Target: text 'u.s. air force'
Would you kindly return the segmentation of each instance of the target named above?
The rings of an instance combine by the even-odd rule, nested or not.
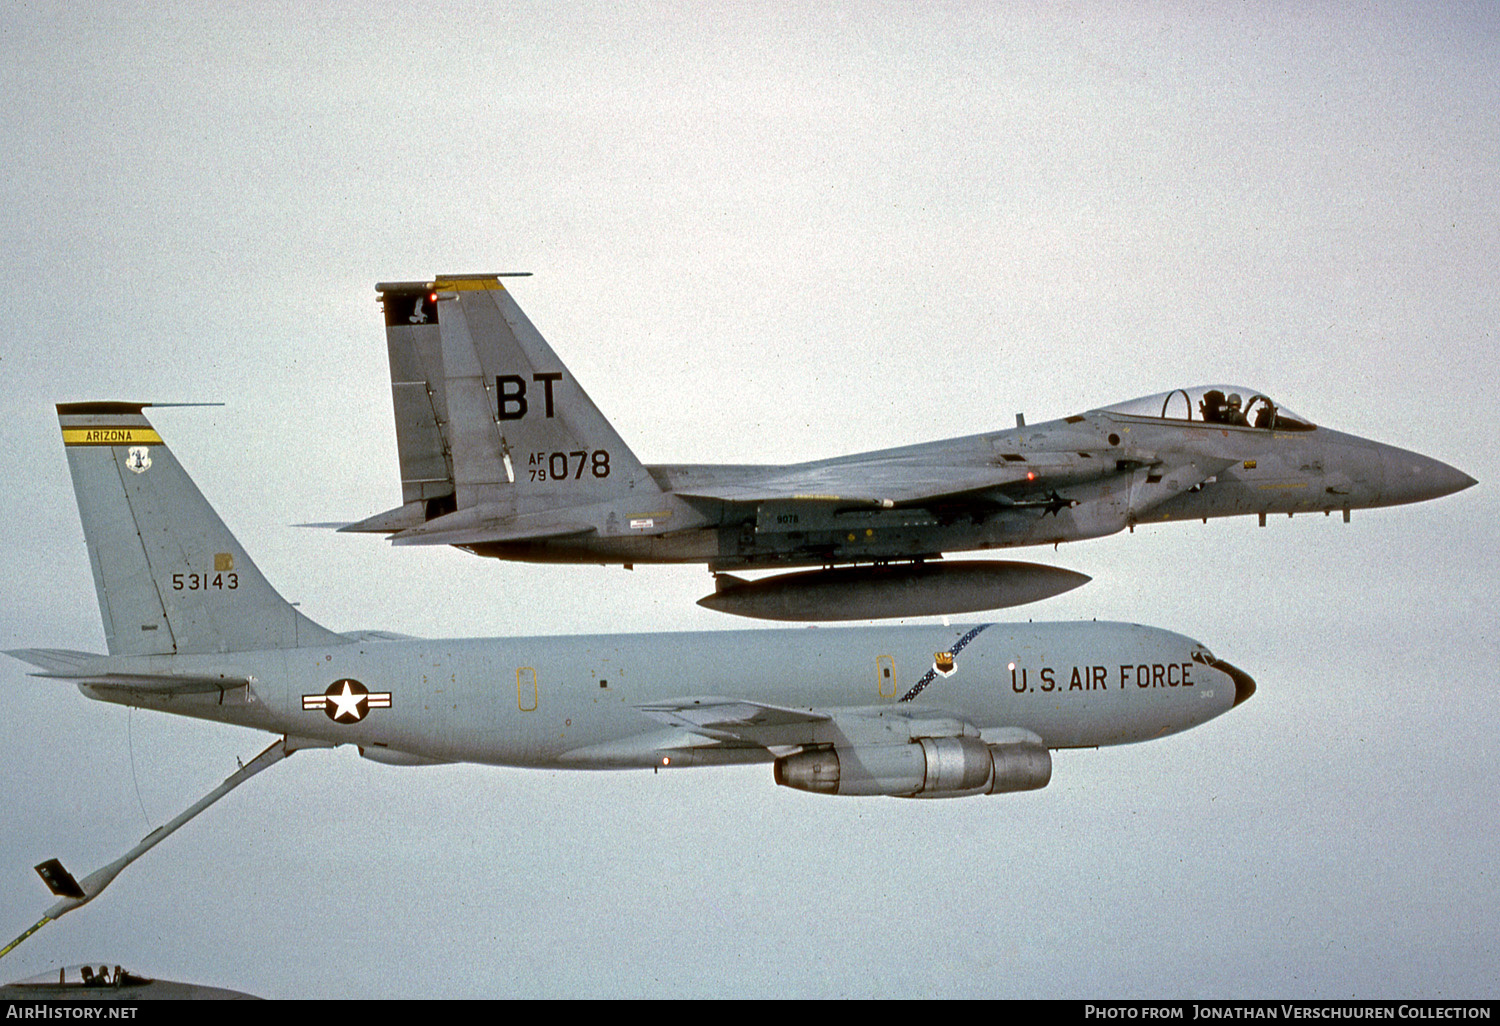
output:
[[[1117,676],[1106,666],[1075,666],[1059,670],[1048,665],[1037,668],[1018,667],[1015,662],[1008,665],[1012,689],[1015,693],[1125,689],[1129,684],[1141,689],[1193,687],[1192,663],[1159,663],[1119,666]]]

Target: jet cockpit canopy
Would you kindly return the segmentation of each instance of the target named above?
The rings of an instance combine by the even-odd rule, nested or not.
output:
[[[60,967],[55,973],[50,971],[15,982],[15,986],[87,987],[126,987],[139,986],[152,982],[150,979],[138,976],[116,965],[112,972],[107,964],[101,964],[96,968],[87,964]]]
[[[1315,426],[1312,422],[1276,403],[1263,393],[1251,388],[1220,384],[1177,389],[1101,408],[1105,412],[1165,420],[1286,431],[1311,431]]]

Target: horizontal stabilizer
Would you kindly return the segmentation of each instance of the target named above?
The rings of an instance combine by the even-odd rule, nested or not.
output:
[[[110,669],[111,657],[85,652],[55,649],[22,649],[6,651],[8,655],[41,668],[44,672],[30,674],[40,678],[63,680],[78,684],[108,687],[157,694],[182,694],[215,692],[249,685],[250,678],[241,674],[219,673],[160,673]]]
[[[67,678],[87,665],[96,664],[107,657],[101,654],[73,650],[42,648],[7,650],[5,654],[34,666],[40,667],[47,673],[39,675]]]
[[[213,693],[246,686],[251,682],[247,676],[119,673],[108,673],[77,677],[48,674],[35,674],[34,676],[63,679],[82,685],[97,686],[159,695],[178,694]]]
[[[343,533],[373,533],[390,534],[420,527],[426,523],[426,503],[419,500],[374,515],[358,522],[320,525],[314,524],[298,526],[323,526],[332,527]]]
[[[479,506],[451,513],[393,535],[390,541],[397,545],[456,545],[535,541],[590,533],[595,529],[589,524],[559,518],[553,511],[518,516],[500,514],[491,507]]]

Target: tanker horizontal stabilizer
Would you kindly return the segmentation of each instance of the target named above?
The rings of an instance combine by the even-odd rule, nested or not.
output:
[[[42,668],[43,672],[30,674],[35,677],[68,681],[76,684],[129,690],[158,695],[211,693],[247,686],[253,681],[249,676],[236,673],[214,672],[149,671],[136,668],[122,668],[119,661],[103,655],[69,650],[41,649],[7,650],[8,655]]]

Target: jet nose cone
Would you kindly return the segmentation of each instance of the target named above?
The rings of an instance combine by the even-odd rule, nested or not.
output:
[[[1235,699],[1232,706],[1239,706],[1253,695],[1256,689],[1255,681],[1245,672],[1237,667],[1222,660],[1215,660],[1214,667],[1228,675],[1235,684]]]
[[[1193,654],[1194,661],[1202,663],[1227,676],[1234,685],[1235,693],[1231,707],[1238,706],[1247,700],[1255,693],[1256,687],[1254,679],[1246,672],[1224,660],[1212,656],[1205,650],[1201,649]]]
[[[1388,447],[1382,451],[1384,486],[1382,498],[1385,504],[1403,504],[1434,499],[1461,491],[1478,483],[1474,478],[1443,462],[1409,451]]]

